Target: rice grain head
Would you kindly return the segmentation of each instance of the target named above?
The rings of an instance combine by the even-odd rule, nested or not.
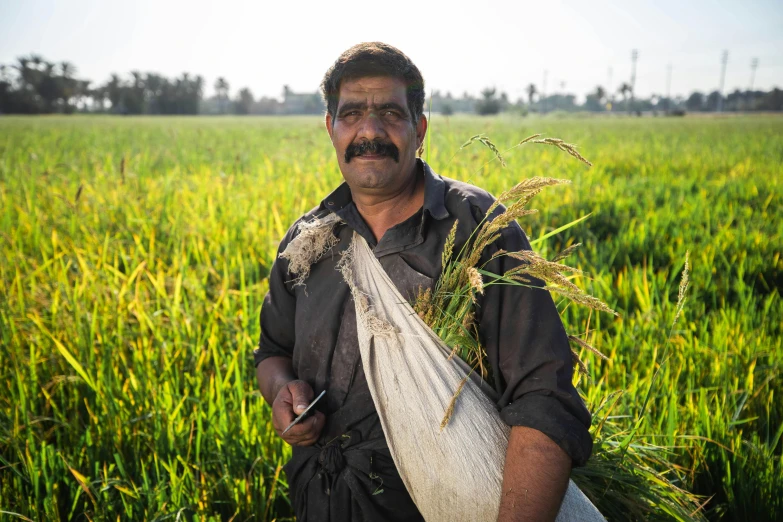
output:
[[[564,142],[564,140],[556,138],[545,138],[529,141],[530,143],[543,144],[554,146],[566,152],[575,158],[587,165],[592,167],[592,163],[582,156],[576,149],[576,145]]]
[[[482,276],[479,272],[475,267],[469,267],[467,270],[469,282],[471,289],[473,293],[483,294],[484,288]]]
[[[503,167],[506,167],[506,163],[505,160],[495,144],[489,139],[489,137],[483,134],[477,134],[468,139],[460,148],[460,150],[465,148],[475,142],[479,142],[491,150],[497,160],[500,162]]]
[[[568,247],[555,256],[552,260],[552,262],[556,262],[566,258],[578,249],[581,245],[581,243],[577,243]]]
[[[572,335],[568,335],[569,340],[573,342],[579,346],[591,352],[599,357],[604,360],[608,360],[608,357],[591,345],[582,339],[576,336]]]
[[[440,425],[440,429],[442,430],[446,427],[450,420],[454,412],[455,407],[458,396],[460,395],[470,375],[471,374],[467,374],[461,381],[457,389],[452,397],[450,402],[444,414],[444,416]]]
[[[685,302],[687,290],[689,286],[689,274],[690,270],[689,257],[689,251],[686,250],[685,261],[678,292],[678,300],[677,302],[675,316],[673,320],[671,328],[673,329],[677,322],[683,310]]]
[[[449,233],[445,242],[441,261],[442,267],[446,267],[449,261],[452,257],[456,234],[457,229],[459,221],[456,219]]]

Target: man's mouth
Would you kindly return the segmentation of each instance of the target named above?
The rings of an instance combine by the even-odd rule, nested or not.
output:
[[[385,142],[378,140],[369,141],[368,139],[357,143],[353,143],[346,148],[345,155],[345,162],[349,163],[353,157],[364,157],[368,159],[379,159],[385,157],[391,157],[397,164],[399,161],[399,150],[392,142]]]

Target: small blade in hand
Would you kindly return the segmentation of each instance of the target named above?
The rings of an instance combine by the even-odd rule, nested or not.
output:
[[[291,428],[303,420],[310,410],[325,394],[326,390],[324,390],[316,397],[298,417],[283,431],[281,435],[283,435],[288,432]]]

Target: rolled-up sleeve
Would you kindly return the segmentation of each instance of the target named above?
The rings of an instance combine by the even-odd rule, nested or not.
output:
[[[288,270],[288,262],[279,257],[280,252],[284,250],[293,237],[296,224],[286,235],[279,247],[277,257],[274,262],[268,278],[269,288],[262,305],[260,316],[260,324],[261,332],[258,346],[254,351],[254,361],[256,366],[269,357],[278,356],[292,357],[295,343],[295,316],[296,298],[290,287],[291,277]]]
[[[547,435],[571,457],[574,466],[584,465],[592,452],[592,439],[588,431],[591,421],[590,414],[572,383],[573,368],[571,351],[568,338],[550,293],[544,289],[502,284],[488,285],[479,310],[479,332],[494,373],[495,386],[500,396],[498,403],[502,419],[510,426],[523,426],[535,429]],[[503,249],[507,251],[530,250],[530,244],[518,224],[514,223],[506,229],[491,250]],[[501,275],[521,262],[508,256],[499,256],[486,265],[486,270]],[[533,280],[531,286],[544,286],[541,281]]]

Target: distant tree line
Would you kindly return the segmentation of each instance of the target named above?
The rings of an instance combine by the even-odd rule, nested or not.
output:
[[[18,59],[18,63],[12,66],[0,65],[0,111],[4,113],[50,113],[54,112],[69,113],[74,112],[80,100],[88,95],[90,82],[74,78],[75,68],[70,62],[53,63],[43,60],[40,56],[34,55],[28,58],[24,57]]]
[[[38,55],[18,58],[15,64],[0,66],[0,114],[33,114],[86,112],[128,114],[322,114],[325,108],[319,92],[297,93],[284,85],[281,99],[266,97],[256,99],[248,88],[241,88],[232,99],[229,82],[221,76],[214,84],[215,96],[204,99],[204,77],[183,73],[180,77],[170,78],[154,73],[132,72],[123,78],[114,73],[106,83],[93,86],[91,81],[76,78],[76,67],[70,62],[51,63]],[[679,96],[672,98],[658,95],[642,98],[635,97],[631,86],[624,82],[615,93],[599,85],[578,104],[575,95],[563,92],[540,93],[535,84],[526,85],[524,97],[512,102],[507,94],[491,87],[484,89],[478,98],[466,93],[459,97],[437,91],[432,92],[431,111],[443,114],[474,112],[483,115],[511,111],[523,114],[562,111],[613,112],[639,114],[646,112],[676,114],[717,111],[720,107],[721,93],[714,91],[707,94],[696,91],[686,98]],[[723,97],[722,111],[783,111],[783,90],[776,88],[770,91],[735,91]]]
[[[720,93],[716,91],[706,94],[696,91],[686,98],[681,96],[669,98],[655,94],[647,98],[635,98],[629,84],[623,83],[616,93],[608,92],[604,87],[598,86],[591,92],[586,95],[583,103],[578,103],[575,94],[565,93],[540,94],[534,84],[528,85],[525,90],[527,96],[512,103],[506,93],[499,92],[494,88],[487,88],[481,91],[481,97],[473,97],[467,93],[458,98],[449,93],[433,91],[431,107],[433,112],[449,115],[456,112],[474,112],[481,115],[495,114],[506,111],[518,112],[523,114],[534,113],[547,113],[555,111],[568,112],[607,112],[639,114],[646,112],[669,114],[683,114],[687,112],[715,112],[719,110]],[[783,90],[775,88],[770,91],[744,91],[736,90],[723,97],[723,112],[752,111],[783,111]]]
[[[233,99],[230,95],[230,85],[225,78],[218,78],[214,85],[215,96],[204,99],[205,82],[202,76],[185,73],[175,79],[150,72],[132,71],[125,79],[114,73],[106,83],[93,85],[91,81],[76,78],[76,67],[69,62],[52,63],[37,55],[18,58],[15,64],[8,65],[0,64],[0,114],[35,114],[84,112],[132,114],[323,114],[324,106],[319,93],[295,93],[287,86],[283,87],[282,100],[266,97],[255,99],[248,88],[241,89]]]

